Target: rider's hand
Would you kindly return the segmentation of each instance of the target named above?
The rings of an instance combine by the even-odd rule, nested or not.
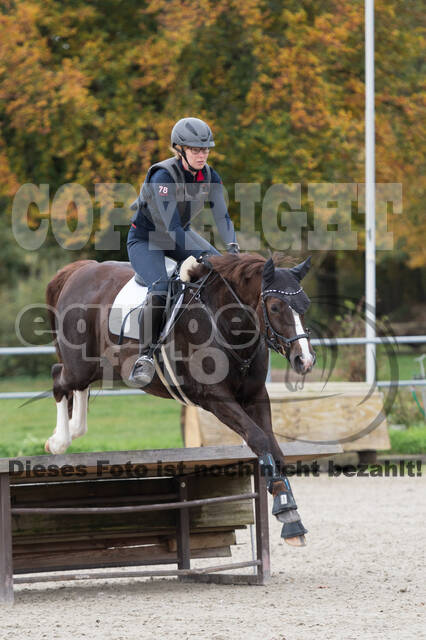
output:
[[[227,252],[231,254],[237,255],[240,253],[240,249],[238,243],[236,242],[232,242],[227,245]]]
[[[203,264],[209,269],[213,269],[213,267],[211,263],[208,259],[212,254],[208,251],[204,251],[197,259],[196,257],[197,262]]]

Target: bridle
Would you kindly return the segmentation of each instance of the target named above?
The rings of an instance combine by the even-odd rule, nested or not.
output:
[[[280,334],[275,330],[270,322],[264,300],[267,297],[278,294],[285,295],[295,295],[304,290],[301,288],[295,292],[285,292],[280,290],[270,289],[261,291],[261,303],[265,324],[265,333],[259,337],[257,344],[249,358],[244,359],[228,344],[216,323],[209,307],[201,298],[201,293],[210,279],[213,281],[220,278],[239,305],[245,310],[245,306],[229,284],[223,276],[215,270],[206,258],[198,261],[203,263],[209,270],[207,274],[197,283],[184,282],[184,289],[194,290],[192,296],[188,302],[183,305],[179,313],[175,319],[173,325],[177,322],[181,315],[189,308],[191,303],[195,300],[204,309],[210,318],[212,325],[219,340],[226,349],[234,358],[238,362],[241,375],[244,376],[248,374],[251,365],[257,354],[262,342],[260,338],[263,337],[267,345],[278,353],[282,353],[279,341],[284,343],[285,354],[288,359],[288,351],[292,343],[303,338],[309,338],[309,333],[298,334],[294,337],[288,338]]]
[[[305,333],[297,334],[290,338],[288,338],[277,332],[271,324],[265,302],[265,298],[274,296],[281,299],[285,296],[293,296],[303,292],[303,287],[301,287],[296,291],[286,291],[275,289],[270,289],[262,290],[261,295],[261,304],[265,326],[265,339],[268,346],[275,351],[279,353],[282,353],[280,342],[284,344],[285,354],[288,358],[288,352],[292,343],[304,338],[309,339],[309,330],[307,329]]]

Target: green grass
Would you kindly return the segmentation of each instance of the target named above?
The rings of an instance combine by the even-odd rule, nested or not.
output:
[[[30,391],[46,391],[51,390],[52,384],[51,377],[47,375],[45,376],[39,376],[35,377],[29,376],[19,376],[0,378],[0,392]],[[20,401],[24,403],[24,400]]]
[[[180,429],[180,407],[174,400],[164,400],[147,395],[116,397],[98,397],[93,389],[89,407],[88,434],[71,445],[69,452],[170,448],[177,448],[183,446]],[[56,410],[53,398],[32,401],[20,400],[0,400],[0,457],[14,457],[20,455],[35,455],[44,453],[44,442],[52,434],[56,421]],[[405,431],[390,431],[392,452],[413,454],[426,453],[426,428],[421,421],[421,415],[408,389],[400,389],[387,423],[403,423],[411,426]],[[0,392],[29,390],[44,391],[51,389],[51,377],[33,377],[26,376],[0,379]],[[413,356],[403,354],[398,357],[401,378],[411,377],[413,372]],[[277,354],[272,354],[272,367],[285,366],[286,360]],[[333,379],[338,380],[345,379],[338,375],[339,361]],[[339,350],[340,364],[344,364],[343,351]]]
[[[404,431],[390,430],[389,432],[392,449],[392,453],[411,454],[421,454],[426,453],[426,425],[418,426],[411,427]]]
[[[68,452],[174,448],[183,447],[180,429],[180,406],[173,400],[158,399],[147,395],[124,397],[96,397],[94,392],[89,403],[88,426],[87,435],[74,441]],[[0,457],[14,457],[20,455],[36,455],[44,453],[44,443],[53,432],[56,421],[56,408],[52,397],[25,404],[25,400],[8,399],[0,401]],[[34,380],[29,388],[36,389],[37,385]],[[11,390],[10,383],[7,390]]]

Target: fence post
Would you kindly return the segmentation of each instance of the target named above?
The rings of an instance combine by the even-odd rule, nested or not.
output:
[[[261,472],[261,466],[258,459],[254,463],[254,488],[258,495],[255,499],[256,538],[256,545],[257,559],[261,562],[257,569],[258,583],[262,585],[269,581],[270,577],[270,562],[269,539],[268,506],[268,499],[266,485],[266,478]]]
[[[13,604],[14,597],[13,590],[13,572],[12,549],[12,533],[11,510],[10,487],[9,477],[8,473],[0,473],[0,604]]]

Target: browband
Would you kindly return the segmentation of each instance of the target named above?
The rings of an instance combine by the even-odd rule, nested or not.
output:
[[[264,298],[266,293],[267,294],[279,293],[283,295],[289,296],[296,295],[303,291],[303,287],[300,287],[297,291],[293,291],[287,292],[282,290],[274,289],[263,290],[261,294]]]

